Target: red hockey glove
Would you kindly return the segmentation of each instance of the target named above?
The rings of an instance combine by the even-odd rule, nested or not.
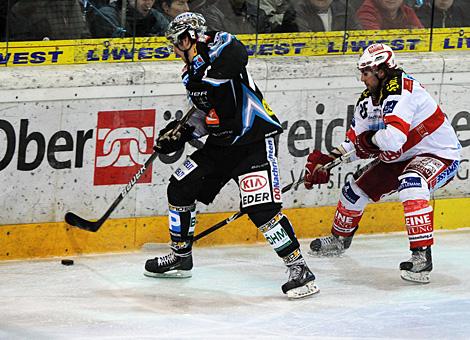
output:
[[[329,182],[330,172],[331,171],[327,170],[321,169],[322,166],[334,160],[334,158],[328,155],[324,154],[318,150],[314,150],[313,152],[309,154],[305,167],[304,184],[305,188],[311,190],[314,184],[323,184]]]
[[[364,159],[376,157],[381,151],[372,141],[372,137],[377,132],[369,130],[364,132],[357,136],[354,145],[356,150],[356,154],[359,158]]]

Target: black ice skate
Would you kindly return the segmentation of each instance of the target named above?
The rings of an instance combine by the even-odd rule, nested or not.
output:
[[[411,258],[407,261],[400,263],[401,277],[403,280],[415,282],[420,283],[430,283],[430,273],[433,268],[432,261],[431,248],[429,245],[426,249],[420,248],[412,249],[412,254]]]
[[[351,244],[354,234],[348,237],[338,236],[333,234],[328,236],[315,239],[310,244],[310,249],[309,254],[315,256],[339,256],[343,254],[345,250],[349,248]]]
[[[145,265],[145,269],[144,276],[163,278],[187,278],[192,276],[191,270],[193,266],[192,256],[191,252],[184,254],[177,254],[172,250],[168,255],[157,257],[147,260]]]
[[[315,277],[303,260],[301,263],[293,264],[288,266],[289,274],[289,280],[281,287],[284,294],[287,294],[288,298],[292,299],[296,299],[306,297],[315,294],[319,292],[319,288],[314,284]]]

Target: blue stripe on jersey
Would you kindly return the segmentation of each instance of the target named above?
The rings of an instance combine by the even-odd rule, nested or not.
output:
[[[189,75],[190,74],[186,73],[183,78],[182,81],[184,86],[186,87],[189,81]]]
[[[406,73],[403,73],[403,76],[409,79],[416,81],[416,79],[412,76]]]
[[[240,135],[236,137],[232,143],[233,144],[240,138],[245,134],[252,128],[255,117],[257,116],[269,123],[279,127],[282,127],[278,122],[271,118],[264,108],[263,104],[260,99],[243,84],[242,85],[243,96],[242,119],[243,127]]]
[[[376,121],[378,122],[370,123],[368,126],[368,130],[376,131],[387,128],[386,127],[385,124],[383,121]]]
[[[219,32],[216,34],[216,38],[217,42],[209,49],[209,53],[210,61],[213,62],[222,52],[225,47],[231,43],[234,37],[230,34],[226,32]]]
[[[221,79],[209,78],[205,77],[201,79],[203,80],[202,81],[207,83],[213,86],[217,87],[221,85],[230,81],[230,79]]]

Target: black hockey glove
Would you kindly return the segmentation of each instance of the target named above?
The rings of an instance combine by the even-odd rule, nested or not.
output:
[[[377,132],[369,130],[362,133],[357,136],[354,145],[356,150],[356,154],[359,158],[363,159],[372,158],[376,157],[381,151],[372,141],[372,137]]]
[[[192,134],[195,128],[187,124],[183,124],[176,132],[176,130],[179,125],[179,121],[175,120],[169,123],[164,129],[160,130],[159,135],[153,148],[156,151],[163,154],[169,154],[177,151],[181,149],[187,141],[194,139]]]

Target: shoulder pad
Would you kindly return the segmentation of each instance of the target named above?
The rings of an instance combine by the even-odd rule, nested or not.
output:
[[[381,102],[390,95],[401,95],[402,91],[402,76],[401,74],[392,77],[385,82],[382,88],[380,100]]]
[[[371,96],[370,91],[367,89],[363,91],[360,96],[356,104],[356,106],[361,102],[367,98]]]

